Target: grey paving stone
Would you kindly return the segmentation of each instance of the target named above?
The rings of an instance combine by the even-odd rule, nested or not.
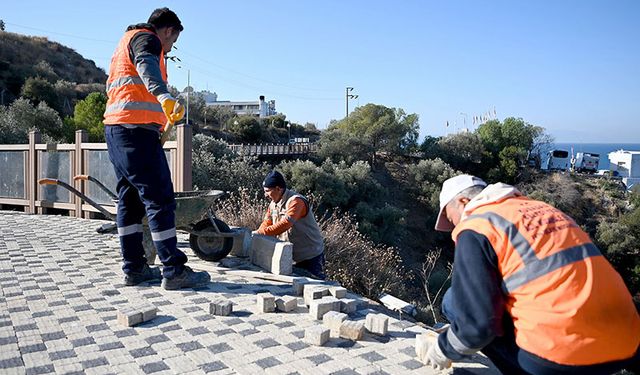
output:
[[[33,323],[28,324],[14,326],[14,328],[15,332],[19,332],[33,330],[37,330],[37,324]]]
[[[145,339],[146,342],[151,345],[154,344],[162,342],[165,342],[170,340],[166,335],[162,334],[158,335],[151,336]]]
[[[232,347],[225,343],[219,343],[221,344],[217,344],[209,346],[206,348],[209,350],[214,354],[217,354],[225,352],[233,349]]]
[[[316,355],[307,357],[305,358],[311,361],[317,366],[321,365],[321,364],[329,361],[333,359],[332,358],[325,354],[318,354],[320,355]]]
[[[14,357],[12,358],[0,360],[0,369],[8,369],[18,367],[23,367],[24,365],[23,361],[21,357]]]
[[[167,332],[169,332],[182,329],[180,325],[176,324],[172,324],[172,325],[165,326],[160,328],[160,330],[166,333]]]
[[[187,332],[194,336],[197,336],[209,333],[211,332],[206,328],[204,327],[197,327],[195,328],[187,329]]]
[[[380,361],[386,359],[385,357],[377,353],[372,351],[372,352],[365,353],[360,355],[360,357],[370,362],[375,362]]]
[[[67,317],[59,319],[58,320],[59,323],[61,324],[73,322],[79,321],[79,318],[76,316],[70,316],[72,317]]]
[[[77,356],[76,352],[72,349],[68,349],[70,350],[64,350],[52,352],[49,352],[49,356],[52,361],[61,360],[59,359],[73,358],[77,357]]]
[[[81,361],[81,365],[82,365],[84,369],[86,369],[109,365],[109,363],[106,358],[102,357],[94,359],[93,359],[86,361]]]
[[[113,333],[117,336],[115,337],[121,338],[125,337],[134,336],[138,334],[134,329],[126,329],[122,330],[116,331]]]
[[[254,362],[256,364],[262,368],[264,369],[282,364],[283,363],[274,357],[268,357]]]
[[[400,365],[408,369],[413,370],[423,367],[423,364],[420,362],[414,359],[411,359],[400,363]],[[415,351],[414,349],[413,355],[415,356]]]
[[[295,352],[296,351],[309,347],[310,345],[302,341],[295,341],[297,342],[290,343],[285,345],[286,347]]]
[[[195,341],[179,344],[177,344],[177,347],[181,349],[183,352],[187,352],[195,350],[204,348],[199,342]]]
[[[43,344],[39,343],[40,344],[35,344],[31,345],[23,346],[20,347],[20,351],[22,354],[29,353],[39,352],[43,351],[47,351],[47,347]]]
[[[103,323],[99,323],[101,324],[90,325],[86,326],[87,331],[90,333],[99,331],[108,330],[110,329],[107,324]]]
[[[351,369],[344,369],[334,372],[332,372],[332,375],[360,375],[359,373]]]
[[[168,370],[170,369],[164,362],[160,361],[156,362],[154,362],[142,365],[141,367],[143,371],[147,374],[155,373],[156,372]]]
[[[120,349],[125,347],[122,343],[118,341],[119,342],[112,342],[104,344],[99,345],[99,350],[102,351],[107,351],[116,349]]]
[[[53,365],[49,364],[48,365],[40,366],[29,368],[26,369],[26,374],[29,375],[35,375],[53,373],[55,372],[55,369]]]
[[[276,341],[274,340],[269,338],[269,339],[260,340],[253,343],[257,346],[263,349],[265,349],[271,347],[281,345]]]
[[[213,334],[217,336],[222,336],[230,334],[235,333],[235,331],[231,329],[223,329],[221,330],[213,331]]]
[[[135,358],[139,358],[143,357],[157,354],[157,353],[153,348],[149,347],[143,347],[145,348],[141,348],[128,351]]]
[[[14,336],[9,336],[7,337],[0,337],[0,346],[10,344],[17,343],[17,338]]]
[[[75,347],[80,347],[89,345],[96,344],[95,340],[91,337],[87,337],[85,338],[71,340],[71,344]]]
[[[223,362],[219,361],[214,361],[216,362],[212,362],[201,365],[200,368],[206,373],[223,370],[227,368],[228,368]]]

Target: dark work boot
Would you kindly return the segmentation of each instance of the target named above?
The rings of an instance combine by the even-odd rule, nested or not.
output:
[[[144,282],[153,282],[162,280],[162,275],[160,269],[157,267],[149,267],[146,263],[141,272],[134,272],[126,274],[125,273],[124,282],[126,286],[134,286]]]
[[[211,279],[209,273],[205,271],[197,272],[193,271],[189,266],[185,266],[183,272],[171,279],[163,278],[162,281],[162,287],[167,290],[175,290],[183,288],[194,288],[206,285]]]

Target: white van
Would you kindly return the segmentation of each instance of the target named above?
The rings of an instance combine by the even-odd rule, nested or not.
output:
[[[555,170],[566,171],[569,167],[570,161],[569,152],[565,150],[552,150],[547,154],[547,158],[546,169],[550,171]]]

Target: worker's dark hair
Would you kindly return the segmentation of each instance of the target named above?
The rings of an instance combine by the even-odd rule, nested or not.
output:
[[[172,11],[166,7],[160,8],[154,10],[150,16],[147,22],[152,25],[157,29],[168,27],[172,27],[178,31],[183,31],[184,29],[178,16]]]

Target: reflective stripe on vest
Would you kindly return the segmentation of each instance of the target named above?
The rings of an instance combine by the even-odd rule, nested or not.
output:
[[[108,83],[106,87],[106,91],[108,92],[113,89],[119,87],[126,85],[133,84],[138,84],[143,85],[144,83],[142,79],[138,76],[129,76],[127,77],[123,77],[117,78],[109,83]]]
[[[515,225],[496,213],[489,212],[484,214],[471,215],[466,219],[482,218],[488,221],[497,228],[503,231],[516,251],[520,256],[525,266],[520,270],[505,278],[503,282],[503,289],[506,293],[510,293],[521,286],[531,281],[572,263],[583,260],[589,257],[602,255],[599,249],[592,243],[583,244],[564,249],[541,259],[537,256],[534,250],[526,239],[519,231]]]
[[[145,29],[128,30],[120,41],[112,58],[106,87],[108,99],[104,116],[104,125],[119,124],[157,124],[162,127],[166,124],[167,120],[160,104],[154,95],[147,90],[142,79],[139,75],[129,53],[129,43],[134,36],[141,32],[155,34],[153,31]],[[158,58],[162,78],[166,83],[167,79],[166,66],[163,51]]]

